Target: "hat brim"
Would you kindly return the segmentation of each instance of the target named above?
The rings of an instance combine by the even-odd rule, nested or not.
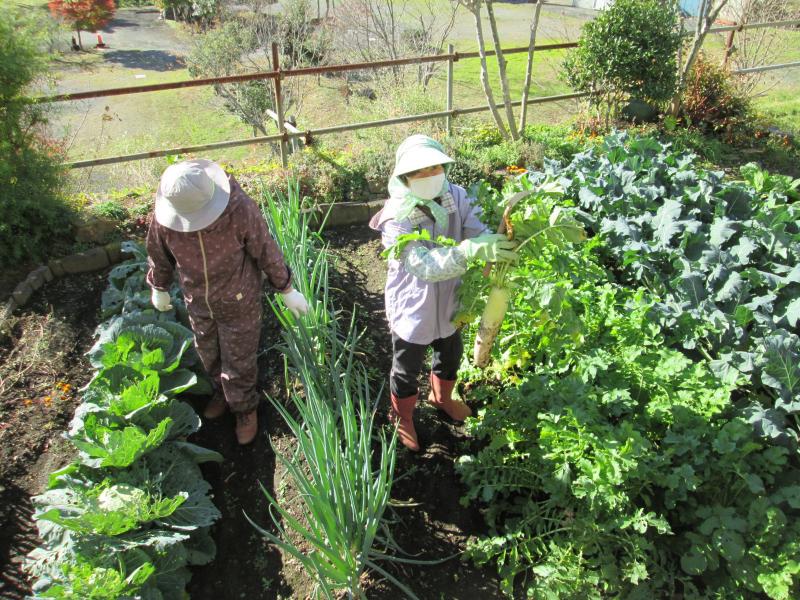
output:
[[[455,162],[452,158],[437,149],[429,147],[421,147],[405,153],[395,166],[393,177],[397,177],[403,175],[428,167],[438,165],[442,165]]]
[[[187,162],[198,166],[204,170],[214,183],[214,190],[211,200],[199,210],[190,213],[176,211],[175,206],[163,196],[160,183],[156,194],[155,207],[155,217],[158,223],[170,229],[181,232],[192,232],[201,230],[207,227],[217,220],[227,207],[230,195],[230,183],[227,175],[223,169],[213,161],[205,159],[196,159]]]

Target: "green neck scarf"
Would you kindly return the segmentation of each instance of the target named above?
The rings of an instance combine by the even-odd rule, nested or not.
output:
[[[434,200],[427,200],[419,198],[408,192],[397,206],[395,214],[398,220],[403,220],[409,218],[414,209],[418,207],[425,207],[429,209],[438,227],[445,229],[448,224],[448,214],[445,208]]]

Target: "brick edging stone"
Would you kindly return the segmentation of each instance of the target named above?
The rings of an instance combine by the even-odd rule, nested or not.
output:
[[[55,279],[67,275],[86,273],[101,270],[133,256],[121,250],[121,242],[114,242],[102,246],[93,248],[83,252],[56,259],[52,259],[45,265],[41,265],[30,272],[26,278],[16,286],[10,297],[0,309],[0,338],[9,335],[9,322],[14,310],[27,304],[34,292]]]
[[[311,220],[314,225],[319,226],[324,222],[326,227],[334,227],[367,223],[383,206],[386,200],[372,200],[363,202],[348,202],[326,203],[318,204],[307,212],[311,212]]]

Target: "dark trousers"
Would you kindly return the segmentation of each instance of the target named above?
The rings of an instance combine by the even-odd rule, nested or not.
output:
[[[405,341],[392,332],[393,356],[392,368],[390,375],[390,389],[392,394],[398,398],[405,398],[418,393],[418,377],[422,369],[428,345],[415,344]],[[456,331],[453,335],[433,341],[430,345],[433,349],[431,371],[442,380],[455,381],[463,352],[463,345],[460,332]]]
[[[247,412],[257,407],[259,400],[257,389],[258,368],[257,361],[261,324],[261,309],[260,298],[243,306],[233,306],[221,305],[215,308],[214,318],[199,311],[189,310],[189,319],[194,335],[194,343],[202,363],[216,390],[221,390],[232,412]]]

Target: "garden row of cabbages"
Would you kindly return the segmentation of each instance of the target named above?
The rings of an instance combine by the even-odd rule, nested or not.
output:
[[[134,257],[111,269],[108,287],[102,297],[101,313],[106,320],[97,327],[97,342],[88,353],[95,374],[82,392],[82,401],[65,435],[77,451],[77,458],[69,465],[51,474],[47,491],[33,498],[42,546],[30,553],[27,568],[34,577],[34,597],[49,598],[135,598],[152,599],[183,597],[191,566],[206,564],[214,558],[215,547],[208,528],[220,517],[209,496],[210,486],[203,478],[198,464],[223,458],[217,453],[185,441],[201,425],[193,407],[177,398],[184,393],[208,393],[209,383],[192,371],[199,367],[190,330],[176,320],[187,316],[176,285],[172,291],[174,311],[159,314],[150,306],[149,289],[145,282],[146,254],[138,244],[126,242],[122,249]]]
[[[490,288],[510,289],[510,302],[487,371],[468,369],[465,390],[480,408],[466,427],[479,442],[458,462],[466,490],[463,503],[479,502],[492,533],[472,542],[467,554],[479,564],[496,564],[505,593],[537,598],[671,597],[702,598],[796,598],[800,593],[800,467],[798,452],[800,397],[800,227],[799,180],[765,172],[751,163],[742,167],[737,180],[698,167],[697,157],[654,139],[615,133],[566,164],[547,160],[544,168],[509,180],[501,193],[485,184],[475,187],[489,225],[498,227],[502,219],[519,244],[520,262],[487,277],[477,268],[464,279],[462,320],[473,338]],[[501,218],[509,198],[523,189],[531,192]]]

